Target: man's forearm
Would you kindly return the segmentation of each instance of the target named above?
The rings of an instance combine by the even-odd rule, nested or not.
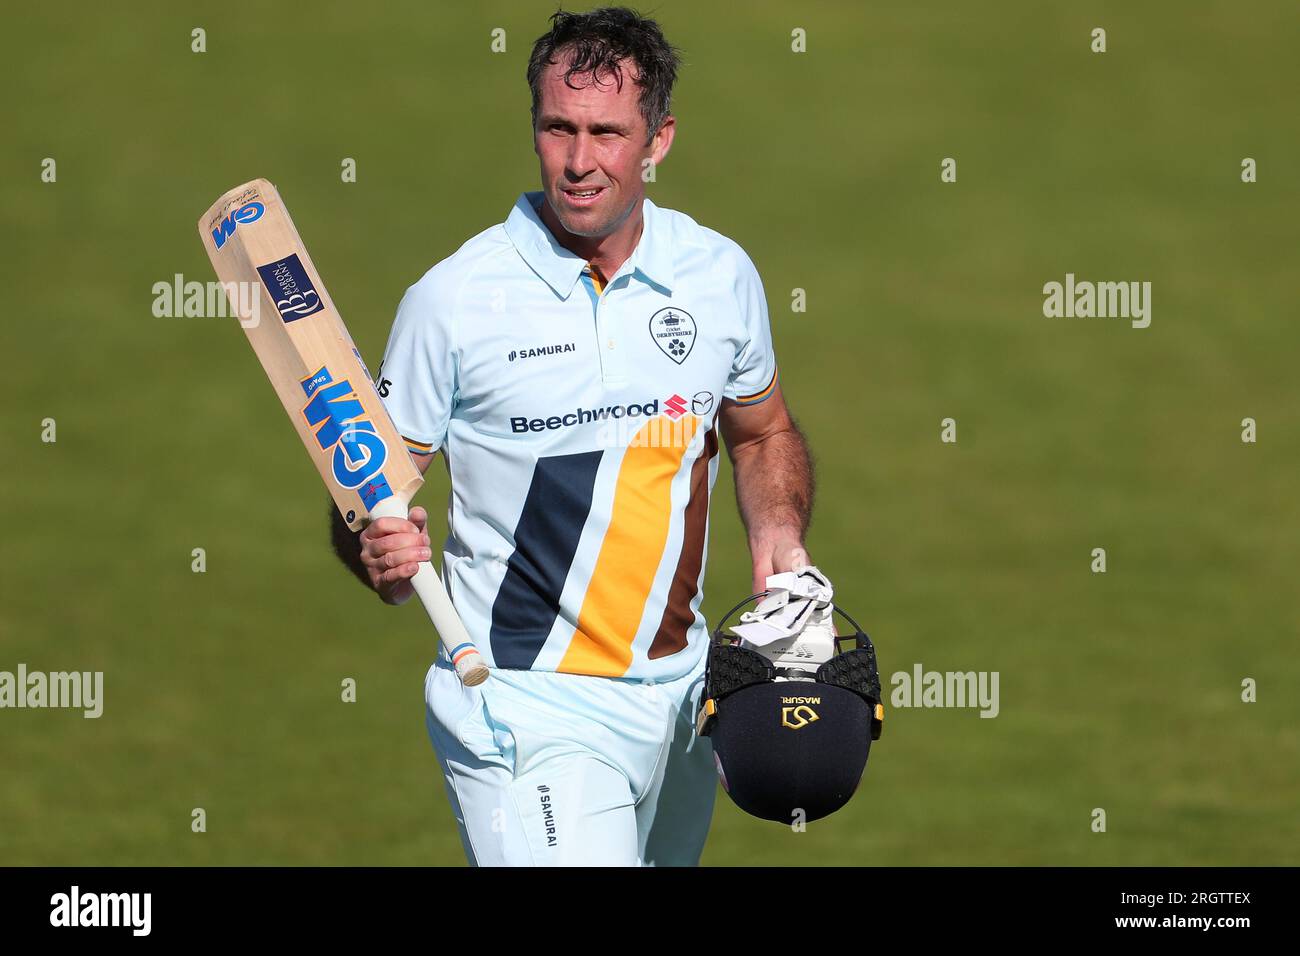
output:
[[[792,540],[802,545],[810,523],[813,505],[815,484],[813,465],[805,439],[792,419],[788,428],[774,433],[739,450],[732,457],[738,508],[748,536],[751,551],[755,552],[783,540]]]

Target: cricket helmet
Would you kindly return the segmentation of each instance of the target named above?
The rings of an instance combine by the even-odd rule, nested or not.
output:
[[[718,772],[725,791],[741,809],[760,818],[788,824],[822,818],[841,808],[856,790],[864,772],[871,745],[881,734],[884,713],[877,661],[872,641],[850,616],[833,603],[830,607],[854,629],[852,635],[834,635],[835,654],[811,672],[787,671],[801,676],[785,677],[770,657],[725,634],[726,623],[738,610],[770,593],[765,591],[745,599],[726,614],[710,638],[704,688],[697,717],[697,731],[711,740]],[[840,650],[843,641],[854,642],[849,650]]]

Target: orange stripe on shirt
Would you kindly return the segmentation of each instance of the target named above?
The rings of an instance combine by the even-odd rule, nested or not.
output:
[[[761,391],[748,396],[738,396],[735,400],[736,404],[744,405],[757,403],[768,397],[776,387],[778,379],[778,369],[774,368],[773,376],[768,385]]]
[[[626,449],[615,488],[611,517],[583,602],[575,632],[556,670],[560,672],[616,677],[625,673],[632,661],[632,646],[665,549],[672,512],[671,484],[681,467],[682,459],[702,420],[690,414],[675,422],[663,414],[646,422]]]

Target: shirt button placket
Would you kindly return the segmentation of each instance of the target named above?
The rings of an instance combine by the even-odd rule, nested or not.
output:
[[[596,301],[596,321],[599,340],[603,342],[602,359],[603,380],[608,384],[623,384],[625,377],[623,351],[618,342],[615,330],[611,328],[605,314],[608,298],[611,293],[612,282],[605,286],[603,291]]]

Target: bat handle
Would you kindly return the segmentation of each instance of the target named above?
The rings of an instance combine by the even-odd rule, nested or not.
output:
[[[459,677],[465,686],[475,686],[485,681],[489,675],[489,670],[481,654],[469,636],[442,583],[437,569],[429,562],[421,562],[411,582],[437,632]],[[408,520],[408,505],[393,496],[377,504],[370,512],[371,518],[391,516]]]
[[[489,674],[489,670],[482,656],[470,638],[442,583],[437,569],[430,562],[421,562],[412,581],[414,588],[439,635],[455,669],[465,686],[475,686],[486,680]]]

